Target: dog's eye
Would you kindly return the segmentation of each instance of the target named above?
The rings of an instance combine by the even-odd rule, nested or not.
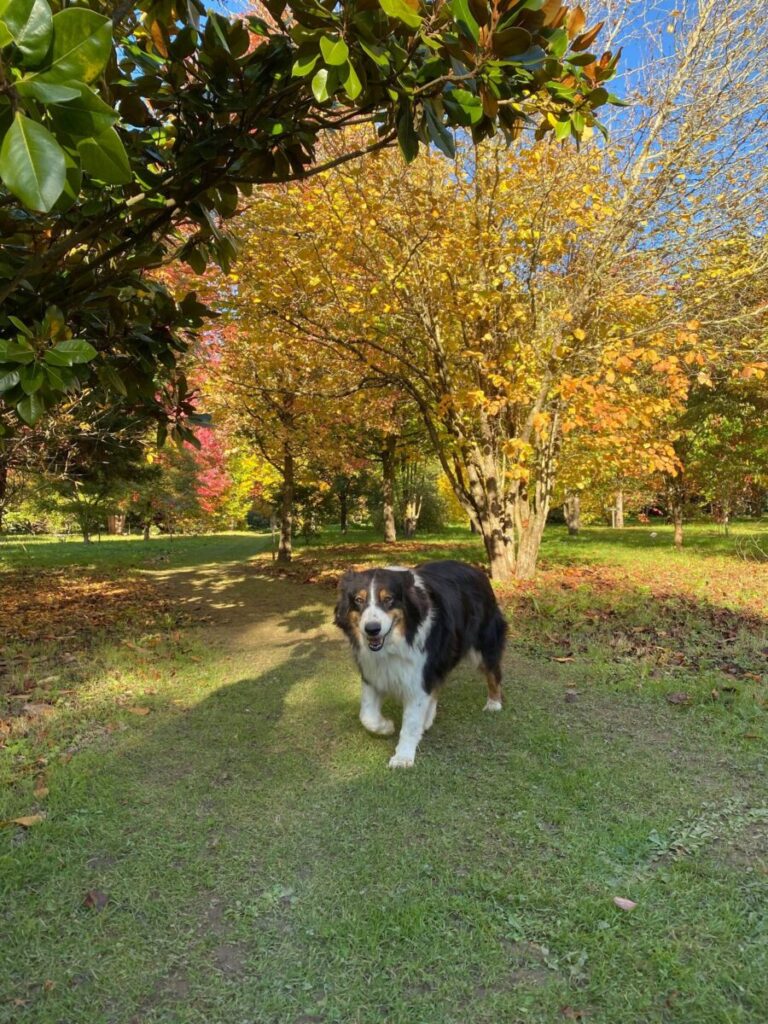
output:
[[[358,608],[362,608],[364,604],[364,599],[360,596],[356,596],[354,599],[354,603]]]
[[[382,602],[382,607],[387,610],[391,608],[394,603],[394,599],[391,597],[385,597]]]

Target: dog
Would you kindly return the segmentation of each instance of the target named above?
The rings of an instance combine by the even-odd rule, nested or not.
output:
[[[395,752],[388,764],[392,768],[413,766],[418,744],[435,719],[439,689],[449,672],[465,657],[483,670],[487,684],[486,710],[493,712],[502,710],[501,661],[508,629],[486,574],[463,562],[447,560],[424,564],[411,570],[399,567],[378,568],[360,572],[349,571],[341,578],[333,622],[347,635],[361,676],[360,722],[372,734],[388,736],[396,730],[393,722],[381,715],[382,698],[390,696],[403,703],[402,727]]]

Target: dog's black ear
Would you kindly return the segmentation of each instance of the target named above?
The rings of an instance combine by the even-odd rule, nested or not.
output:
[[[350,570],[345,573],[339,580],[337,591],[337,602],[334,611],[334,624],[340,628],[344,627],[350,604],[351,582],[356,574]]]
[[[403,575],[404,577],[403,583],[404,601],[409,617],[418,623],[422,622],[429,612],[430,604],[429,599],[424,589],[417,584],[413,573],[409,571]]]

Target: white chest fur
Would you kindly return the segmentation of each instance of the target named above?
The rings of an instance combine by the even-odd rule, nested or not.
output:
[[[418,645],[409,645],[401,635],[393,632],[386,640],[382,649],[377,652],[371,651],[365,646],[357,651],[357,658],[361,673],[366,682],[379,693],[406,702],[423,690],[423,673],[427,653]]]

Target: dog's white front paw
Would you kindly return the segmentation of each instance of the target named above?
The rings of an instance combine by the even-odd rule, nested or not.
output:
[[[501,711],[503,707],[502,703],[496,700],[488,699],[485,705],[483,710],[491,712]]]
[[[366,730],[375,735],[388,736],[392,735],[396,729],[393,721],[388,719],[381,719],[380,721],[372,722],[363,721],[362,723]]]
[[[414,756],[410,756],[396,753],[389,759],[389,767],[392,768],[404,767],[406,768],[413,767],[414,763]]]

